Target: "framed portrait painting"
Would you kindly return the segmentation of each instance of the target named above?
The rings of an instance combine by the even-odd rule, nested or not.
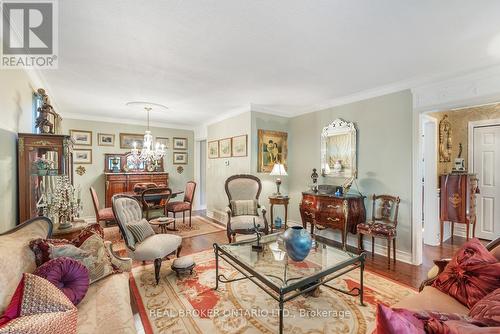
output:
[[[98,133],[97,137],[98,139],[98,145],[101,146],[114,146],[115,144],[115,135],[113,134],[108,134]]]
[[[173,149],[176,150],[187,150],[188,146],[188,139],[186,138],[173,137]]]
[[[208,142],[207,147],[208,154],[208,158],[211,159],[219,158],[219,145],[218,140],[214,140],[216,141],[212,141]]]
[[[275,163],[280,163],[287,166],[287,138],[288,134],[284,132],[258,129],[258,165],[257,172],[270,173]]]
[[[232,157],[231,156],[231,148],[232,150],[231,143],[231,138],[225,138],[227,139],[223,139],[219,140],[219,157],[224,158]]]
[[[183,164],[187,164],[188,162],[188,156],[187,152],[173,152],[173,164],[176,165]]]
[[[247,135],[242,135],[240,136],[232,137],[232,156],[235,157],[246,157],[248,153],[247,152]]]
[[[74,149],[73,152],[74,156],[73,157],[73,163],[76,164],[91,164],[92,162],[92,149]]]
[[[75,145],[88,146],[92,146],[92,131],[80,130],[76,130],[72,129],[71,131],[70,129],[70,135],[73,140]]]
[[[169,148],[169,138],[165,137],[156,137],[155,139],[155,143],[157,143],[161,146],[162,145],[164,145],[164,148],[167,149]]]
[[[145,135],[141,134],[120,133],[120,148],[123,149],[130,149],[134,148],[134,142],[136,143],[136,147],[140,150],[143,146],[144,136]]]

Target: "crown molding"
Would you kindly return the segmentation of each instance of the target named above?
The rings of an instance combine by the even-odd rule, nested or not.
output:
[[[73,113],[68,113],[66,112],[61,114],[62,118],[72,119],[93,121],[120,124],[134,125],[147,126],[147,122],[143,120],[130,119],[126,118],[119,118],[119,119],[111,117],[91,115],[87,114]],[[196,130],[194,126],[190,126],[179,124],[162,122],[154,121],[154,124],[150,124],[150,126],[161,128],[176,129],[188,130],[192,131]]]

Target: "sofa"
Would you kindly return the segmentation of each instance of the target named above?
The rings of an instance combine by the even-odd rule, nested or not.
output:
[[[78,305],[78,319],[77,332],[82,334],[97,333],[136,333],[131,305],[129,285],[129,274],[133,260],[120,258],[113,256],[112,261],[114,265],[120,268],[123,272],[109,276],[91,284],[84,298]],[[0,314],[3,314],[11,299],[24,272],[32,273],[36,267],[34,254],[29,247],[29,242],[34,239],[51,237],[52,225],[51,220],[42,217],[29,220],[9,231],[0,234],[0,288]],[[106,246],[111,251],[111,243],[106,241]]]
[[[393,305],[392,308],[399,308],[417,312],[422,311],[432,311],[444,313],[456,313],[462,315],[466,315],[469,313],[469,309],[454,298],[436,288],[431,286],[439,274],[444,271],[445,268],[450,259],[434,260],[435,266],[428,272],[428,278],[421,284],[419,293],[406,298]],[[486,249],[500,262],[500,238],[497,239],[487,244]]]

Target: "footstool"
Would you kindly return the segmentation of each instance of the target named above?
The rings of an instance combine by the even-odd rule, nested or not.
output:
[[[183,256],[185,257],[175,258],[171,266],[171,269],[175,271],[178,277],[182,274],[188,273],[192,275],[195,264],[194,260],[192,256]]]

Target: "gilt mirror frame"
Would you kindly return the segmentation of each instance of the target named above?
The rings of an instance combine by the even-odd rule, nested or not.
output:
[[[322,175],[325,176],[341,178],[351,178],[357,176],[357,131],[354,123],[338,118],[327,126],[323,128],[321,135],[321,167]],[[348,146],[343,148],[347,157],[343,163],[340,172],[334,168],[334,163],[328,155],[330,150],[328,146],[330,137],[334,136],[346,136],[345,145]]]

